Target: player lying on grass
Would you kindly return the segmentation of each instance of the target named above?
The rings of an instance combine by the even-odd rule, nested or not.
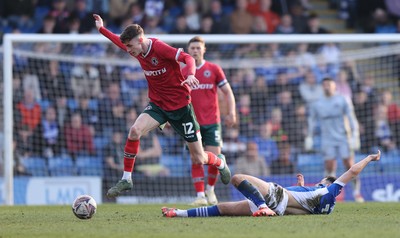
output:
[[[194,208],[188,210],[184,210],[162,207],[162,213],[164,217],[198,217],[221,216],[264,216],[287,215],[318,214],[329,214],[333,211],[337,197],[345,185],[353,179],[372,161],[379,161],[381,153],[379,150],[378,153],[369,155],[354,165],[337,179],[333,177],[327,177],[323,179],[314,187],[304,187],[304,181],[302,175],[298,175],[298,186],[284,188],[277,184],[272,182],[267,182],[252,176],[240,174],[232,176],[231,183],[248,199],[242,201],[221,203],[214,206]]]

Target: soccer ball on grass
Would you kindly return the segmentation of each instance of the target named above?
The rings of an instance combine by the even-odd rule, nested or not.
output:
[[[89,219],[93,217],[93,216],[96,212],[97,208],[97,204],[93,197],[92,197],[88,195],[82,195],[77,197],[74,201],[72,205],[72,210],[76,217],[80,219]]]

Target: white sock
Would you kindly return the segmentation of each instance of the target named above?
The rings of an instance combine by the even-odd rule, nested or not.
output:
[[[221,158],[221,162],[220,166],[217,166],[218,169],[223,169],[225,166],[225,164],[223,160]]]
[[[175,211],[177,215],[177,217],[188,217],[188,213],[187,210],[184,210],[176,209],[176,211]]]
[[[205,198],[205,192],[197,192],[197,198]]]
[[[132,173],[130,172],[124,171],[123,174],[122,179],[129,180],[127,181],[132,180]]]
[[[212,186],[207,184],[206,186],[206,190],[209,191],[214,191],[214,187],[216,186]]]

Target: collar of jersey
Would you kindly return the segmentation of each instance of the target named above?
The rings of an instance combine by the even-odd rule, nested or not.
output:
[[[196,68],[196,69],[200,69],[201,68],[205,65],[206,61],[204,60],[202,64],[197,67]]]
[[[152,47],[152,40],[150,39],[149,38],[150,42],[147,52],[144,54],[142,52],[142,56],[143,58],[147,57],[147,56],[149,53]]]

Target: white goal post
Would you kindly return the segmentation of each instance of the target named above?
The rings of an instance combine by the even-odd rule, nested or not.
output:
[[[3,148],[4,154],[4,171],[3,196],[4,204],[9,205],[14,205],[13,156],[13,83],[13,55],[15,51],[12,44],[19,43],[56,42],[69,43],[107,43],[110,41],[100,34],[89,35],[37,34],[5,34],[3,38],[3,93],[3,109],[4,130],[3,128],[4,138]],[[400,43],[400,36],[397,34],[337,34],[315,35],[305,35],[295,34],[293,35],[202,35],[207,44],[243,44],[254,43],[258,44],[281,43],[299,43],[303,42],[312,43],[326,43],[330,42],[337,43]],[[168,43],[186,44],[193,35],[158,35],[153,37],[158,38]],[[382,51],[374,51],[375,54],[379,54],[386,49],[382,47]],[[363,57],[362,54],[356,55],[353,57]],[[238,64],[236,60],[230,63]],[[398,50],[400,46],[395,44]],[[241,59],[243,63],[247,59]],[[224,59],[220,60],[223,64]]]

